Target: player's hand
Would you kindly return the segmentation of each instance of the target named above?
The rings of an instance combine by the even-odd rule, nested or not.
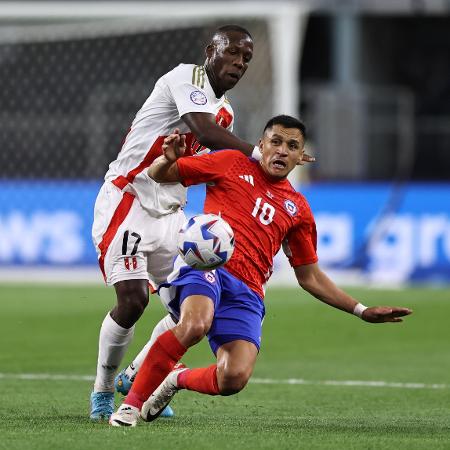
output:
[[[180,135],[179,129],[175,129],[173,133],[166,137],[162,146],[162,150],[164,155],[168,161],[173,162],[180,158],[180,157],[184,155],[186,148],[186,139],[185,135]]]
[[[302,157],[302,166],[305,162],[309,163],[314,162],[316,161],[315,157],[309,155],[305,153],[304,153]]]
[[[395,322],[401,322],[403,321],[402,317],[412,314],[412,310],[408,308],[393,307],[387,306],[368,307],[362,314],[361,318],[366,321],[372,323]]]

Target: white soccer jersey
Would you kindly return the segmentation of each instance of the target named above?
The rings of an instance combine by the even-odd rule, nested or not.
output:
[[[185,113],[196,112],[210,113],[216,115],[216,123],[231,131],[233,124],[233,111],[225,96],[217,98],[210,84],[204,67],[191,64],[181,64],[158,80],[152,92],[142,107],[137,113],[117,159],[111,163],[104,179],[112,182],[121,189],[137,196],[143,208],[155,217],[171,213],[186,203],[186,189],[180,183],[158,184],[147,175],[147,169],[154,159],[162,154],[162,146],[164,138],[173,132],[174,128],[179,128],[181,134],[186,134],[187,156],[194,155],[208,149],[202,148],[181,118]]]

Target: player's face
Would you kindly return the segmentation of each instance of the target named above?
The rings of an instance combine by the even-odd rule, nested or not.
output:
[[[211,83],[217,95],[221,95],[235,86],[246,71],[253,55],[253,41],[247,34],[234,31],[216,35],[212,43],[206,49],[207,58],[206,63],[208,74],[212,79]]]
[[[295,166],[302,163],[302,159],[304,152],[304,139],[299,129],[295,128],[286,128],[281,125],[275,125],[270,129],[266,130],[263,137],[260,141],[260,147],[262,155],[261,164],[264,171],[271,176],[277,178],[286,178],[289,173],[293,170]]]

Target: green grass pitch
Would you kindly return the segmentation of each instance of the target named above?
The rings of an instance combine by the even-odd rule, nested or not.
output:
[[[215,449],[450,449],[450,295],[447,289],[374,290],[350,289],[351,293],[368,305],[389,304],[412,307],[415,313],[400,324],[367,324],[354,317],[328,307],[297,289],[270,289],[267,297],[262,349],[253,375],[257,382],[250,383],[244,391],[232,397],[210,397],[183,391],[172,401],[177,416],[172,419],[160,419],[151,424],[141,423],[134,429],[116,429],[104,424],[91,423],[88,418],[88,400],[92,382],[81,379],[83,375],[93,375],[96,363],[98,329],[107,309],[113,305],[113,290],[100,286],[41,285],[23,285],[1,284],[0,289],[0,387],[0,449],[14,450],[85,449]],[[157,297],[152,297],[150,306],[138,324],[134,341],[128,352],[125,363],[136,353],[163,312]],[[190,351],[184,361],[192,366],[208,365],[214,360],[205,341]],[[386,382],[383,386],[346,386],[341,383],[325,384],[326,380],[340,382],[349,380]],[[260,381],[302,379],[305,384],[265,383]],[[43,379],[21,379],[18,374],[43,374]],[[61,380],[47,379],[52,374],[63,375]],[[406,383],[417,383],[416,387],[407,387]]]

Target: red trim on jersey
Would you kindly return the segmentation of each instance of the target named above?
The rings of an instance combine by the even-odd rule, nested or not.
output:
[[[128,179],[123,176],[119,176],[111,182],[122,191],[129,182]]]
[[[142,161],[139,165],[130,171],[128,173],[125,177],[123,175],[118,177],[112,181],[119,189],[123,189],[128,183],[132,183],[137,175],[152,163],[154,159],[155,159],[162,154],[162,145],[166,136],[159,136],[154,142]]]
[[[128,214],[135,198],[135,196],[127,192],[125,192],[122,199],[116,209],[108,226],[106,231],[103,236],[102,240],[98,247],[101,253],[99,259],[99,265],[104,277],[106,282],[106,276],[104,268],[104,260],[108,249],[120,226],[124,221]]]
[[[136,176],[146,168],[150,166],[154,160],[162,154],[162,146],[166,137],[167,136],[159,136],[154,142],[144,158],[140,164],[129,172],[126,176],[120,175],[111,182],[122,191],[129,183],[133,183]],[[194,135],[191,133],[186,133],[186,150],[185,155],[189,157],[192,153],[191,147],[194,140]]]

